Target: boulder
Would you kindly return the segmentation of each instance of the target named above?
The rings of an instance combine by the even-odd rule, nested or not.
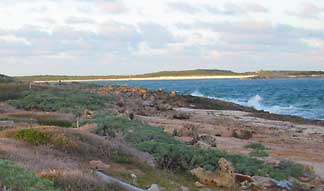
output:
[[[160,111],[168,111],[173,110],[173,107],[171,105],[167,104],[160,104],[157,106],[157,110]]]
[[[99,160],[93,160],[89,162],[91,168],[95,170],[102,171],[107,171],[110,167],[110,165],[106,164]]]
[[[202,185],[198,180],[196,183],[195,181],[195,186],[199,188],[200,188],[204,187],[203,183]]]
[[[230,162],[223,158],[221,158],[218,162],[218,168],[215,172],[207,171],[202,168],[197,168],[192,170],[191,173],[198,178],[200,183],[207,186],[211,186],[222,187],[230,188],[234,187],[235,182],[235,178],[234,169],[231,164]]]
[[[153,107],[154,105],[153,101],[147,100],[145,101],[143,101],[143,106],[146,107]]]
[[[174,117],[172,118],[182,120],[189,119],[190,118],[190,114],[185,112],[178,112],[172,116]]]
[[[161,187],[156,184],[152,184],[151,187],[146,191],[163,191],[163,189],[161,188],[159,188]]]
[[[200,141],[199,141],[193,145],[196,147],[204,150],[210,149],[212,147],[210,145],[204,142]]]
[[[200,135],[199,138],[200,141],[205,143],[211,146],[211,147],[215,147],[217,146],[217,142],[216,141],[217,137],[212,135],[202,134],[204,135]]]
[[[186,124],[181,128],[180,128],[178,132],[178,136],[183,137],[192,137],[193,135],[193,128],[195,128],[194,125],[190,124]]]
[[[235,182],[237,183],[246,182],[251,182],[249,183],[254,182],[256,181],[250,176],[237,173],[235,173]]]
[[[170,97],[176,97],[177,95],[176,91],[172,91],[170,94]]]
[[[189,188],[185,186],[181,186],[178,191],[190,191],[190,189]]]
[[[15,127],[15,122],[13,121],[0,121],[0,129],[13,128]]]

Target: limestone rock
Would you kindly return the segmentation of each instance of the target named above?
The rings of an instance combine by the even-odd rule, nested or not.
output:
[[[217,142],[216,141],[217,137],[212,135],[202,134],[204,135],[200,135],[199,140],[211,146],[211,147],[215,147],[217,146]]]
[[[162,187],[161,189],[157,184],[152,184],[151,187],[146,191],[163,191]]]
[[[171,105],[167,104],[160,104],[157,106],[157,110],[160,111],[166,111],[173,110],[173,107]]]
[[[172,116],[174,117],[172,118],[182,120],[189,119],[190,118],[190,114],[188,113],[182,112],[178,112]]]
[[[190,189],[189,188],[185,186],[181,186],[178,191],[190,191]]]
[[[170,97],[176,97],[177,95],[176,91],[172,91],[170,94]]]
[[[237,173],[235,173],[235,181],[236,183],[247,182],[255,182],[255,180],[250,176]]]
[[[196,142],[194,146],[201,149],[205,150],[210,149],[211,146],[208,144],[204,142],[200,141],[197,142],[197,144]]]
[[[197,181],[196,183],[195,181],[195,186],[199,188],[200,188],[204,187],[204,185]]]
[[[198,178],[200,183],[207,186],[225,187],[230,188],[234,186],[235,182],[235,178],[234,169],[230,163],[226,159],[222,158],[218,161],[218,168],[215,172],[207,171],[202,168],[197,168],[192,170],[191,173]]]
[[[110,165],[106,164],[99,160],[97,160],[99,161],[93,160],[89,162],[91,168],[95,170],[101,171],[105,171],[109,169],[110,167]]]

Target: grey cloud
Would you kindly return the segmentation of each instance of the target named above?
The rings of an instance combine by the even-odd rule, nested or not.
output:
[[[215,48],[221,51],[241,51],[260,52],[264,51],[277,52],[302,52],[310,50],[310,47],[305,46],[302,41],[302,39],[315,38],[324,40],[323,30],[309,30],[293,27],[286,25],[272,25],[271,23],[251,22],[224,22],[214,23],[198,22],[192,25],[186,25],[182,24],[178,25],[179,28],[184,30],[201,29],[218,33],[219,37],[219,41],[216,43],[211,42],[208,48]]]
[[[143,41],[147,43],[150,47],[155,48],[160,48],[165,46],[170,43],[172,43],[176,41],[176,39],[170,31],[169,31],[164,27],[158,24],[154,23],[143,23],[145,24],[140,24],[139,27],[141,32],[142,38]]]
[[[56,27],[52,32],[44,31],[42,28],[34,26],[25,26],[17,30],[0,30],[0,36],[11,35],[17,38],[25,39],[30,43],[27,45],[19,44],[19,42],[6,42],[1,44],[0,51],[1,56],[6,56],[9,50],[11,55],[14,55],[18,57],[26,56],[47,55],[49,56],[61,54],[80,55],[97,55],[109,53],[115,55],[124,56],[131,55],[133,51],[136,51],[140,43],[143,42],[154,48],[158,48],[165,47],[167,44],[175,41],[175,37],[166,29],[158,24],[150,23],[143,23],[138,26],[119,23],[112,21],[108,21],[99,25],[101,26],[96,33],[91,31],[79,30],[69,27]]]

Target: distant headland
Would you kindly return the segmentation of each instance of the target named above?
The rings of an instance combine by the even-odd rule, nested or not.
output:
[[[227,70],[207,69],[199,69],[195,70],[173,71],[165,71],[135,75],[123,75],[91,76],[79,76],[57,75],[46,75],[24,76],[20,76],[15,78],[22,81],[47,82],[52,82],[59,81],[66,82],[89,81],[113,80],[117,80],[121,81],[126,80],[175,80],[198,79],[262,79],[285,78],[305,78],[324,77],[324,71],[264,71],[250,72],[240,73]]]

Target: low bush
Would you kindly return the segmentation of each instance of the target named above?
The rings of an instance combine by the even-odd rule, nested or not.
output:
[[[1,74],[0,75],[0,83],[8,83],[17,81],[15,78],[11,77]]]
[[[267,151],[265,151],[270,149],[266,147],[263,144],[255,142],[254,142],[252,143],[251,143],[245,146],[245,148],[249,148],[253,149],[249,154],[250,156],[255,157],[268,157],[269,155]]]
[[[20,130],[19,130],[15,133],[15,137],[16,139],[24,141],[34,145],[41,145],[48,144],[50,140],[50,136],[49,135],[34,129],[22,129]]]
[[[279,163],[279,168],[284,171],[285,171],[285,173],[290,175],[291,176],[296,177],[300,177],[304,175],[305,170],[303,165],[292,162],[293,161],[284,160]],[[311,173],[313,172],[308,172]]]
[[[15,139],[23,141],[33,145],[39,146],[40,145],[46,145],[61,149],[68,150],[75,150],[73,149],[77,148],[77,144],[74,141],[67,137],[62,133],[56,133],[49,131],[40,129],[28,128],[26,129],[10,130],[4,133],[6,137],[15,138]]]
[[[37,177],[35,174],[31,173],[9,161],[0,159],[0,181],[3,186],[5,186],[11,190],[28,191],[59,191],[59,189],[54,188],[54,183],[51,181]]]
[[[249,153],[250,156],[255,157],[268,157],[269,155],[267,151],[258,149],[255,149]]]
[[[79,114],[86,110],[94,110],[92,111],[103,109],[109,104],[113,102],[113,97],[109,96],[102,96],[98,94],[88,92],[79,90],[67,89],[61,89],[49,88],[51,89],[39,90],[31,90],[24,92],[24,97],[14,100],[9,101],[8,103],[18,108],[28,110],[36,110],[52,112],[58,111],[61,112]]]
[[[17,99],[23,96],[23,92],[27,90],[28,89],[28,85],[23,83],[0,83],[0,101],[5,101],[10,100]]]
[[[245,146],[245,148],[249,148],[257,150],[266,150],[270,149],[266,147],[262,144],[257,142],[251,142],[253,143],[249,143],[249,144]]]
[[[73,122],[69,121],[59,120],[38,120],[38,124],[40,125],[49,126],[55,126],[68,128],[73,126]]]
[[[152,154],[157,161],[160,167],[173,170],[190,170],[197,167],[203,167],[210,170],[213,170],[217,168],[217,161],[222,157],[232,162],[235,169],[239,173],[250,175],[270,176],[274,178],[281,179],[287,178],[291,174],[282,169],[271,167],[273,166],[267,164],[262,161],[252,157],[235,154],[231,154],[216,150],[204,150],[192,147],[174,139],[171,135],[167,135],[162,128],[153,127],[144,123],[134,120],[133,121],[122,117],[107,115],[96,115],[90,119],[84,120],[83,123],[97,123],[97,129],[94,131],[98,134],[106,136],[120,134],[124,137],[127,142],[133,145],[140,150]]]

